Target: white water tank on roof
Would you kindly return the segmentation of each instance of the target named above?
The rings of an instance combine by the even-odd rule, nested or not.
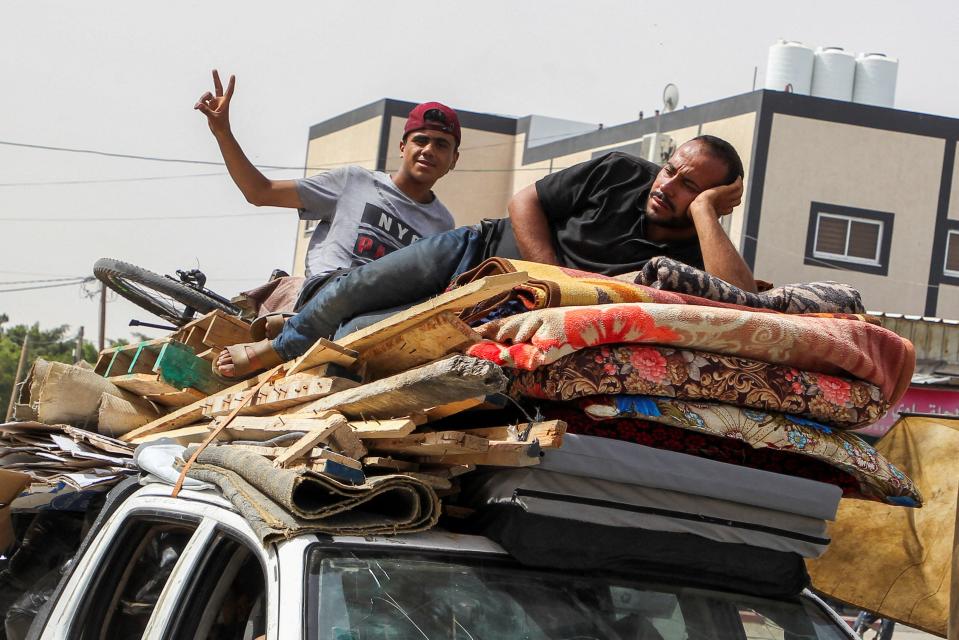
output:
[[[770,47],[768,56],[765,82],[764,87],[771,90],[785,91],[809,96],[813,72],[814,56],[813,50],[798,42],[781,40]]]
[[[888,107],[894,107],[896,82],[898,67],[898,59],[888,57],[881,53],[863,53],[856,59],[856,69],[853,94],[853,102]]]
[[[814,65],[811,86],[811,95],[817,97],[848,101],[852,99],[856,66],[856,60],[855,56],[839,47],[819,47],[815,53]]]

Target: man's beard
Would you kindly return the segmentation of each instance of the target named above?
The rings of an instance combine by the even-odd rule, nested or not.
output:
[[[671,200],[661,192],[655,191],[650,193],[649,200],[655,195],[666,204],[672,215],[664,219],[658,216],[654,217],[650,212],[648,204],[646,209],[647,219],[648,223],[652,224],[661,228],[675,229],[680,230],[695,227],[693,222],[686,214],[676,216],[675,206]]]

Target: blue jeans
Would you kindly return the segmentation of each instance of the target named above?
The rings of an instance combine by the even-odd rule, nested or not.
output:
[[[299,312],[285,323],[282,331],[272,342],[272,346],[285,361],[303,355],[319,338],[332,338],[340,327],[358,316],[374,312],[407,307],[443,292],[452,279],[482,262],[486,245],[481,225],[473,225],[423,239],[374,261],[356,268],[329,281],[315,295]]]

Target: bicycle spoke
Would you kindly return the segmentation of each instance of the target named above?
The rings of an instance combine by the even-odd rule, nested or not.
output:
[[[138,292],[145,297],[153,298],[155,304],[164,310],[164,312],[173,317],[165,319],[172,320],[182,318],[186,309],[185,305],[178,302],[175,298],[151,288],[142,287],[138,284],[122,278],[122,286]]]

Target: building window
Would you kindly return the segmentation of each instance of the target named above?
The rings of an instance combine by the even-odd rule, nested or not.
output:
[[[882,235],[882,222],[858,220],[851,217],[822,213],[818,216],[814,252],[814,257],[841,259],[875,265],[879,263],[879,241]]]
[[[959,231],[950,230],[947,236],[945,261],[944,270],[944,274],[954,277],[959,277]]]
[[[887,274],[894,216],[890,213],[814,202],[811,206],[804,264],[859,271],[881,275]]]

